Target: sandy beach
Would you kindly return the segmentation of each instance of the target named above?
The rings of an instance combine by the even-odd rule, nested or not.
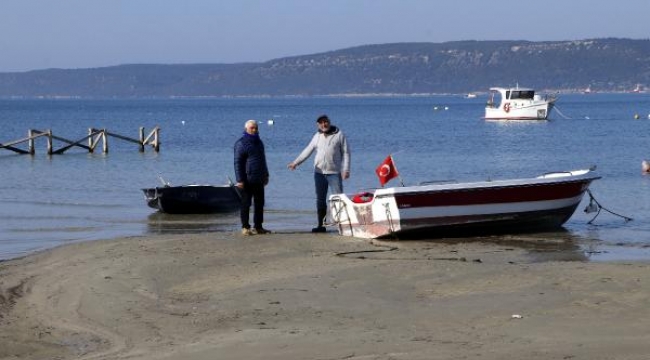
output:
[[[504,242],[373,242],[323,234],[284,233],[247,237],[232,233],[209,233],[195,235],[161,235],[79,243],[0,263],[0,359],[553,359],[648,359],[650,344],[650,264],[637,262],[601,263],[588,262],[578,256],[552,261],[539,261],[524,248]]]

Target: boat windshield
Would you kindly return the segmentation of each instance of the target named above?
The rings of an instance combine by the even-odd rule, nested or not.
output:
[[[511,92],[511,96],[508,98],[513,100],[516,99],[533,99],[534,97],[534,91],[532,90],[512,90]]]

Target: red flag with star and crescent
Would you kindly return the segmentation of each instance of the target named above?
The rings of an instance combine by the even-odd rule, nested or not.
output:
[[[389,181],[394,178],[400,176],[395,166],[391,155],[389,155],[376,169],[375,171],[379,179],[379,181],[382,187]]]

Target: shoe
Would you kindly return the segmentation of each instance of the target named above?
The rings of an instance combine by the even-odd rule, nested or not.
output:
[[[255,228],[253,231],[252,229],[253,234],[270,234],[271,232],[272,231],[259,227],[261,228]]]
[[[313,234],[314,233],[323,233],[327,231],[325,227],[323,226],[319,226],[317,227],[316,227],[311,230]]]
[[[242,235],[247,236],[249,236],[254,235],[253,231],[249,228],[242,228],[242,232],[241,230]]]

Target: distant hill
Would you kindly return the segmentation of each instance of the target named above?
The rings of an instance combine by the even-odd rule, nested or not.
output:
[[[639,84],[650,84],[650,40],[639,40],[610,38],[573,41],[468,41],[437,43],[401,43],[361,46],[317,54],[280,58],[261,63],[170,65],[143,64],[84,69],[52,69],[13,73],[0,73],[0,97],[121,97],[278,96],[289,95],[460,93],[486,90],[490,87],[516,85],[551,90],[579,90],[590,87],[592,91],[629,91]]]

